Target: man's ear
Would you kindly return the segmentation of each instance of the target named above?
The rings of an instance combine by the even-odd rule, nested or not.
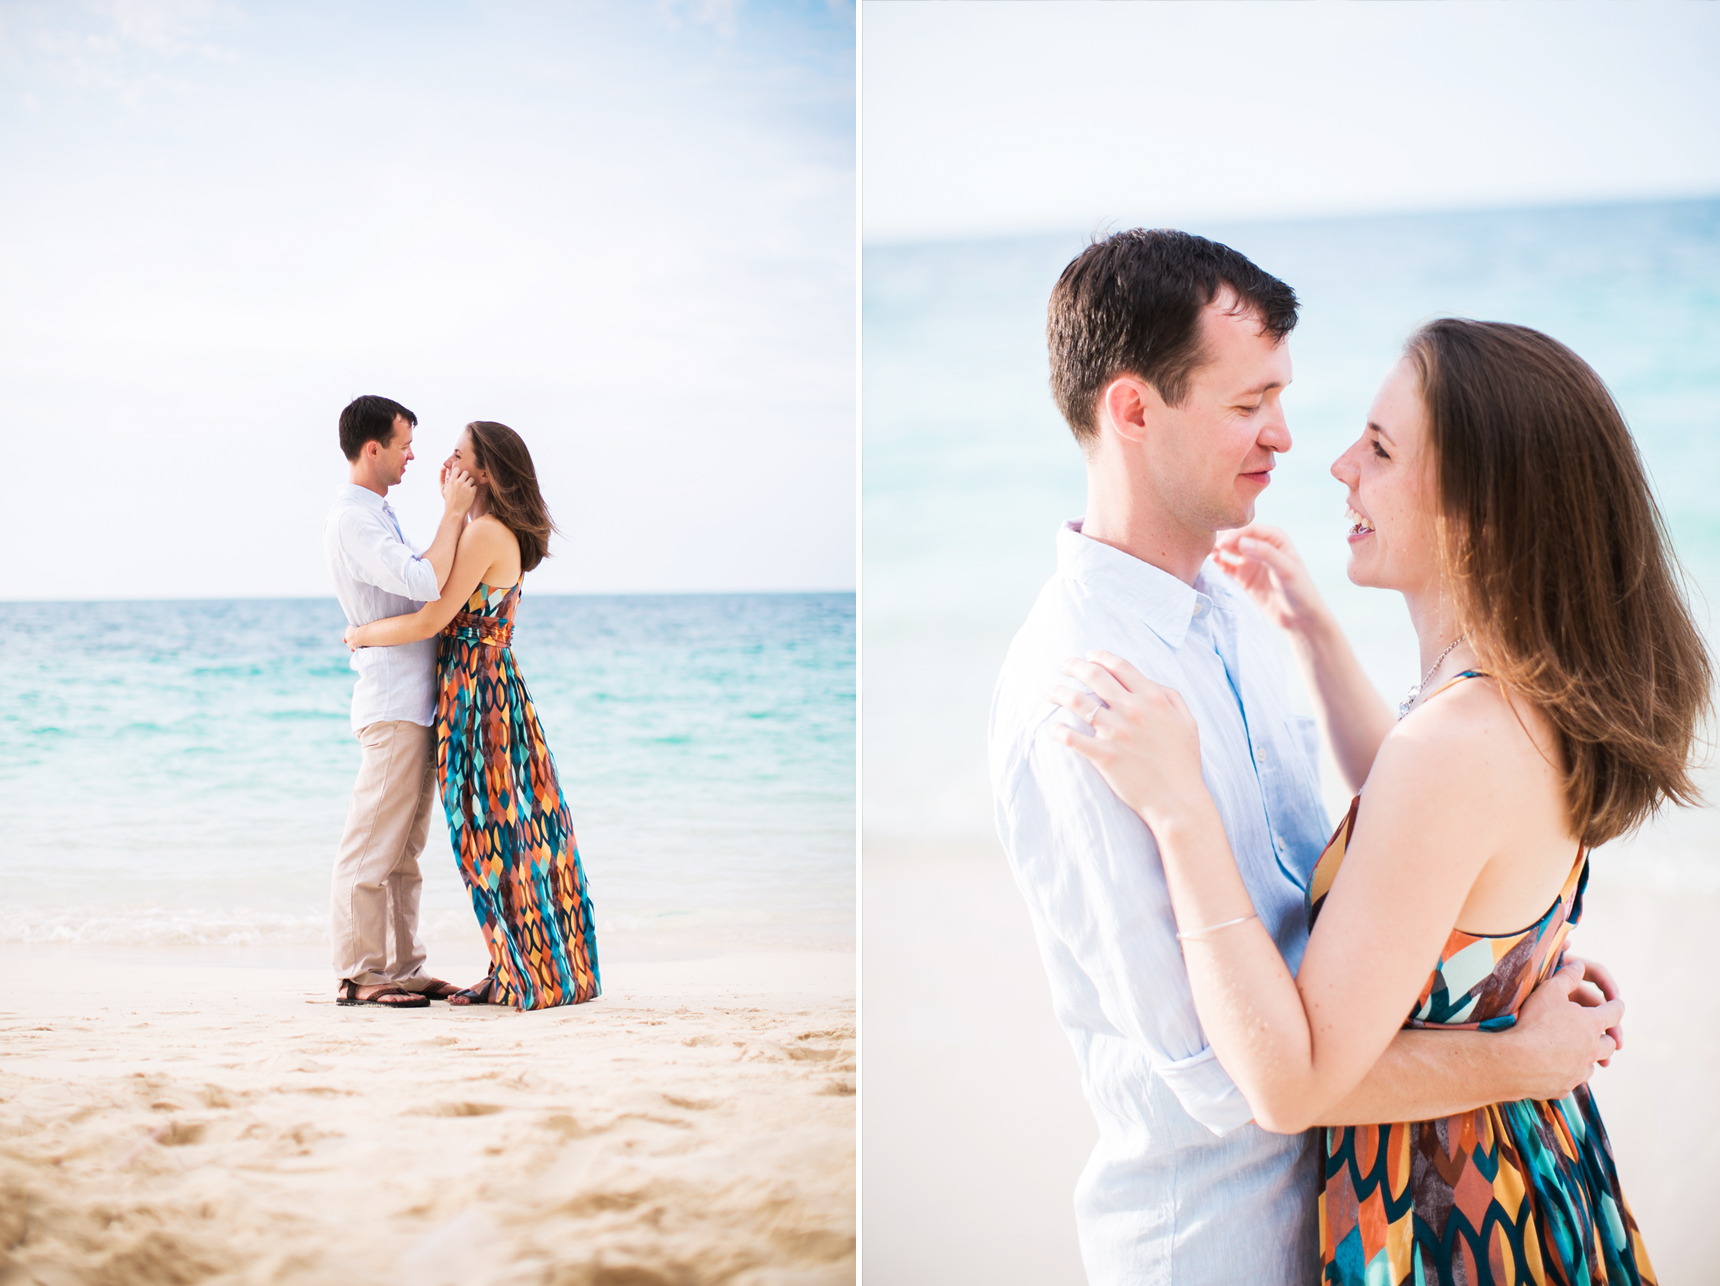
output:
[[[1139,443],[1146,437],[1149,420],[1164,409],[1163,400],[1150,384],[1133,375],[1120,375],[1111,380],[1101,392],[1098,407],[1101,431],[1108,429],[1127,441]]]

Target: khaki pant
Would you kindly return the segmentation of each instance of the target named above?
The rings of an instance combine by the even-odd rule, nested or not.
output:
[[[394,983],[409,991],[422,990],[429,977],[422,971],[426,954],[417,930],[422,880],[417,862],[426,841],[435,796],[434,730],[408,721],[378,721],[357,731],[363,757],[333,869],[330,906],[333,965],[337,977],[364,985]]]

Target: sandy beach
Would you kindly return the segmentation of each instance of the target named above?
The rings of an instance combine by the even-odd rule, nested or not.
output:
[[[1046,1286],[1083,1283],[1070,1195],[1097,1133],[1080,1093],[1073,1053],[1051,1014],[1049,993],[1023,903],[1000,850],[982,840],[934,846],[868,840],[863,857],[865,1078],[863,1112],[864,1261],[869,1279],[904,1286],[965,1282]],[[1605,961],[1620,978],[1628,1007],[1624,1051],[1591,1082],[1611,1136],[1623,1185],[1662,1283],[1713,1281],[1720,1258],[1720,1228],[1711,1211],[1714,1176],[1720,1173],[1720,1105],[1713,1092],[1720,1051],[1720,997],[1699,965],[1720,912],[1720,894],[1630,880],[1604,850],[1596,856],[1585,918],[1571,940],[1576,950]]]
[[[88,948],[5,947],[0,963],[0,1284],[171,1286],[280,1283],[643,1286],[846,1282],[855,1279],[855,1047],[853,954],[840,952],[765,952],[666,962],[605,962],[605,995],[591,1004],[524,1015],[488,1007],[394,1012],[335,1006],[328,972],[311,964],[100,953]],[[479,958],[431,951],[439,974],[467,982],[483,972]]]

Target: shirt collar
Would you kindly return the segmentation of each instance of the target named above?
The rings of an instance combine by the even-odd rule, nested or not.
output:
[[[1229,590],[1220,577],[1208,577],[1204,564],[1193,588],[1165,571],[1082,533],[1082,519],[1067,521],[1057,535],[1058,568],[1061,576],[1080,583],[1091,593],[1111,599],[1139,616],[1170,648],[1180,648],[1194,619],[1217,608],[1230,612]]]
[[[365,487],[348,482],[337,487],[337,498],[347,503],[356,503],[375,512],[393,512],[384,497]]]

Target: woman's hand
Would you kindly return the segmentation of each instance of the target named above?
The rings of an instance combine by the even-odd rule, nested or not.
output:
[[[352,652],[366,646],[360,639],[365,626],[349,624],[343,635],[343,640]]]
[[[1061,685],[1053,689],[1048,698],[1094,727],[1089,737],[1057,719],[1048,724],[1050,737],[1092,762],[1120,799],[1139,814],[1157,832],[1190,805],[1209,797],[1200,773],[1198,728],[1179,693],[1146,679],[1132,664],[1108,652],[1096,651],[1060,666],[1063,673],[1088,685],[1092,694]]]
[[[445,515],[461,515],[468,511],[475,499],[476,483],[471,474],[446,461],[442,467],[440,483],[445,502]]]
[[[1258,523],[1219,533],[1212,559],[1247,593],[1273,623],[1291,632],[1306,632],[1327,610],[1312,578],[1290,540],[1281,529]]]

